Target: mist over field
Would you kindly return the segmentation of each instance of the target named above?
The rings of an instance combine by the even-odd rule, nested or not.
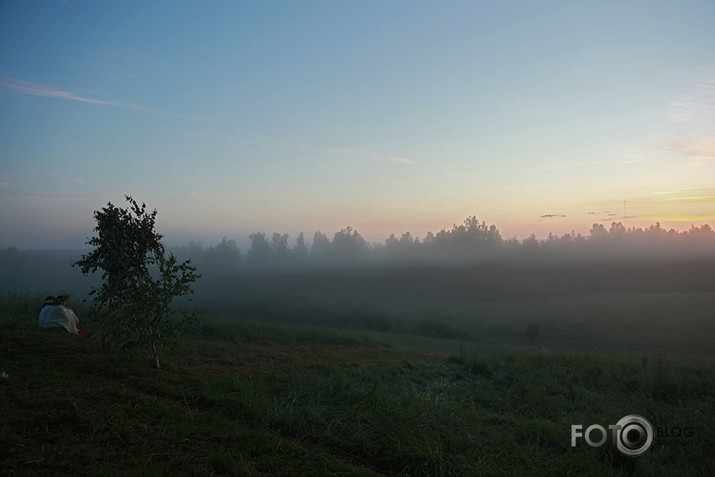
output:
[[[473,216],[448,229],[418,237],[410,233],[392,234],[382,243],[368,243],[359,232],[349,225],[331,235],[317,231],[309,239],[301,232],[294,240],[289,234],[256,232],[249,235],[250,247],[242,251],[235,240],[224,238],[218,244],[206,246],[196,241],[170,249],[178,258],[191,261],[208,280],[281,274],[311,274],[328,271],[350,275],[354,270],[388,276],[391,270],[430,268],[461,273],[466,269],[479,269],[484,276],[496,269],[572,270],[573,278],[567,283],[556,283],[546,286],[553,293],[565,293],[576,289],[588,293],[588,282],[596,286],[624,291],[649,275],[652,283],[680,283],[674,288],[707,289],[713,285],[706,280],[698,285],[698,263],[715,259],[715,231],[707,224],[681,232],[664,229],[657,223],[645,229],[635,228],[626,229],[620,222],[613,222],[609,228],[595,223],[587,235],[573,232],[540,240],[533,235],[523,240],[502,237],[496,225],[489,225]],[[3,266],[0,275],[0,290],[43,292],[58,288],[83,293],[89,283],[77,283],[71,266],[83,250],[24,250],[20,247],[10,247],[0,251]],[[498,288],[509,294],[517,293],[525,287],[515,278],[513,282],[500,282]],[[613,270],[612,283],[601,282],[597,270]],[[693,273],[689,279],[686,272],[689,268]],[[483,289],[476,287],[473,292],[481,293]],[[659,269],[664,273],[650,273]]]
[[[545,239],[502,239],[497,228],[471,217],[447,230],[421,237],[391,235],[383,244],[368,244],[357,230],[347,226],[331,236],[317,231],[309,241],[302,235],[253,233],[245,252],[230,238],[206,247],[196,241],[171,250],[180,260],[190,260],[202,276],[194,285],[193,303],[177,301],[178,308],[200,307],[204,313],[174,347],[162,348],[162,370],[100,345],[101,324],[81,298],[102,283],[99,276],[84,277],[71,265],[83,252],[0,250],[0,308],[7,351],[0,390],[10,423],[5,463],[12,470],[40,469],[38,476],[60,469],[72,474],[111,467],[156,475],[211,469],[227,475],[447,475],[515,475],[644,475],[657,474],[712,475],[712,460],[707,457],[711,432],[715,321],[715,233],[706,225],[679,232],[655,225],[644,230],[594,225],[588,235],[571,234]],[[88,335],[82,338],[38,328],[36,314],[45,294],[71,292],[71,303]],[[611,438],[613,445],[593,448],[580,430],[592,423],[624,422],[635,417],[648,424],[643,433],[651,439],[631,445],[644,456],[624,455],[621,433]],[[56,460],[53,455],[78,449],[89,449],[76,459]],[[37,419],[51,423],[37,445]]]
[[[139,1],[0,0],[0,475],[324,475],[328,476],[641,475],[715,476],[715,346],[715,2],[473,0]]]
[[[616,222],[608,228],[596,223],[587,235],[571,234],[539,240],[532,236],[523,240],[502,238],[497,227],[469,217],[462,223],[422,237],[390,235],[383,244],[369,244],[358,231],[348,226],[331,235],[316,231],[310,240],[301,234],[293,240],[288,234],[255,232],[249,236],[251,245],[245,252],[230,238],[206,247],[196,241],[171,250],[181,260],[190,260],[202,276],[196,284],[192,304],[210,314],[237,320],[280,322],[422,335],[448,339],[464,339],[507,344],[561,346],[568,344],[558,336],[575,327],[598,327],[596,345],[610,346],[622,339],[622,327],[633,329],[651,324],[651,330],[660,327],[663,337],[679,335],[680,342],[663,347],[666,351],[687,350],[687,338],[692,334],[693,353],[712,355],[703,341],[702,329],[712,331],[715,306],[715,234],[708,224],[681,232],[663,229],[657,224],[645,229],[627,228]],[[70,264],[79,258],[79,251],[21,251],[11,247],[0,252],[0,286],[3,293],[24,292],[40,294],[71,293],[78,302],[99,282],[99,275],[84,277]],[[536,324],[542,332],[539,341],[523,339],[528,324]],[[643,340],[633,346],[643,349],[657,349],[656,343]]]

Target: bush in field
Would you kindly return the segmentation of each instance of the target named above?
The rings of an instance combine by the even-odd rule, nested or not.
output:
[[[436,338],[449,339],[470,339],[469,333],[465,331],[457,329],[446,323],[437,323],[433,321],[423,321],[418,324],[415,329],[415,333],[419,335],[428,336]]]
[[[527,325],[526,330],[526,336],[531,339],[533,339],[537,337],[540,333],[540,328],[538,324],[534,322],[532,322]]]
[[[392,321],[389,316],[382,314],[374,316],[367,317],[362,319],[361,323],[364,328],[369,330],[376,331],[385,332],[390,331],[393,327]]]
[[[154,230],[157,211],[147,212],[145,203],[140,206],[131,197],[125,196],[131,207],[124,209],[117,208],[111,202],[103,209],[94,213],[97,235],[86,242],[95,248],[72,265],[78,266],[85,275],[102,270],[102,287],[89,292],[93,299],[93,310],[101,316],[103,328],[103,343],[107,343],[108,338],[128,349],[148,347],[152,350],[156,367],[160,368],[157,348],[180,329],[185,320],[195,318],[195,313],[183,315],[183,320],[172,320],[173,311],[170,306],[174,298],[193,294],[191,284],[200,277],[188,260],[180,264],[171,252],[167,255],[161,242],[162,236]]]

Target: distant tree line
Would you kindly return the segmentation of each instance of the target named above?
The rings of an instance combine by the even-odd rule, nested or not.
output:
[[[626,228],[621,222],[613,222],[608,229],[603,224],[594,224],[587,236],[573,232],[559,236],[552,234],[540,241],[534,234],[520,241],[516,237],[504,239],[495,225],[489,225],[472,215],[461,223],[435,233],[429,232],[422,238],[414,236],[408,231],[400,235],[391,234],[383,243],[370,243],[353,227],[348,226],[333,234],[332,239],[319,230],[314,233],[309,243],[301,232],[291,244],[289,234],[256,232],[249,235],[250,247],[243,254],[235,241],[225,238],[216,245],[205,248],[197,242],[174,249],[177,256],[190,258],[197,266],[221,273],[230,273],[240,270],[274,269],[369,264],[432,263],[457,264],[488,260],[624,258],[655,258],[706,255],[715,257],[715,231],[707,224],[682,231],[662,228],[659,222],[646,228]]]
[[[666,229],[657,223],[646,228],[627,228],[617,221],[607,227],[597,223],[585,234],[572,232],[561,235],[552,234],[541,240],[532,235],[524,239],[503,238],[496,227],[470,216],[462,223],[419,238],[408,232],[399,235],[391,234],[384,242],[371,244],[354,228],[346,227],[329,236],[321,231],[315,232],[310,239],[302,233],[293,239],[286,233],[267,234],[258,232],[250,234],[248,250],[241,250],[235,240],[225,238],[215,245],[206,247],[197,241],[171,249],[178,260],[189,260],[205,278],[199,288],[208,288],[211,277],[276,270],[294,271],[334,268],[430,266],[467,266],[485,262],[522,265],[549,265],[572,261],[589,261],[600,263],[611,261],[626,262],[638,260],[704,259],[707,263],[715,259],[715,233],[709,225],[694,226],[684,231]],[[92,286],[100,286],[99,280],[89,280],[69,264],[80,258],[80,251],[31,251],[10,247],[0,251],[0,293],[27,290],[40,290],[52,293],[86,294]]]

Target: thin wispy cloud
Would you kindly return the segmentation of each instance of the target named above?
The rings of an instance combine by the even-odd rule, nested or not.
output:
[[[667,195],[687,193],[693,193],[693,191],[711,191],[715,192],[715,189],[711,187],[690,187],[686,188],[681,188],[673,190],[658,191],[650,193],[653,195]]]
[[[706,187],[699,187],[683,188],[679,189],[654,192],[652,194],[656,196],[654,199],[659,202],[691,202],[703,204],[711,204],[715,203],[715,187],[710,186]]]
[[[641,216],[642,221],[651,223],[658,222],[676,222],[689,223],[692,225],[696,223],[707,223],[715,220],[715,215],[711,214],[686,214],[684,215],[669,214],[665,215]]]
[[[119,196],[109,195],[75,195],[41,194],[24,195],[27,197],[41,198],[45,199],[54,200],[89,200],[94,201],[103,200],[115,200],[119,198]]]
[[[396,163],[414,165],[419,164],[416,162],[406,158],[367,151],[353,149],[341,148],[330,146],[324,146],[317,148],[318,152],[357,161],[369,161],[392,162]]]
[[[56,201],[65,200],[94,201],[114,201],[122,199],[124,196],[113,194],[78,194],[46,193],[41,193],[17,191],[6,191],[11,195],[21,197],[28,199],[43,199]]]
[[[10,90],[17,93],[40,97],[81,102],[122,108],[162,117],[168,117],[193,120],[198,121],[206,121],[203,119],[190,116],[165,113],[131,103],[109,101],[77,95],[77,94],[48,86],[8,77],[0,77],[0,87]]]
[[[633,164],[643,162],[647,161],[646,160],[646,159],[640,156],[634,155],[625,155],[623,160],[619,161],[619,163],[624,164]]]
[[[50,171],[45,171],[38,169],[34,168],[32,169],[21,169],[22,172],[26,172],[45,176],[60,179],[64,181],[68,181],[73,182],[79,184],[84,184],[84,182],[81,178],[66,176]]]
[[[692,163],[708,163],[715,160],[715,134],[711,135],[713,136],[700,138],[689,141],[672,141],[663,145],[662,149],[681,154],[689,158]]]
[[[661,199],[661,201],[685,201],[706,202],[710,203],[715,201],[715,195],[700,195],[698,196],[692,196],[674,197],[670,197]]]
[[[715,79],[698,84],[693,92],[676,100],[670,102],[670,107],[671,119],[677,123],[693,127],[701,127],[712,126],[712,123],[715,118]]]
[[[48,98],[61,99],[126,108],[143,112],[158,113],[158,111],[128,103],[121,103],[102,100],[80,96],[73,93],[46,86],[12,78],[0,78],[0,86],[4,87],[18,93]]]
[[[683,155],[689,159],[688,167],[712,163],[715,159],[715,79],[699,83],[692,93],[670,103],[670,112],[671,120],[678,126],[679,132],[661,145],[661,149]]]
[[[181,133],[190,136],[213,141],[220,141],[233,144],[264,147],[281,148],[276,142],[265,139],[245,138],[238,137],[228,134],[221,133],[202,130],[192,130],[186,129],[181,131]]]
[[[83,201],[116,200],[121,196],[94,193],[87,190],[85,181],[79,177],[65,175],[49,170],[44,170],[36,168],[22,168],[13,173],[3,174],[3,178],[12,179],[0,181],[0,192],[6,196],[12,196],[35,200],[50,200],[55,201],[68,200]],[[45,193],[37,192],[40,190]]]

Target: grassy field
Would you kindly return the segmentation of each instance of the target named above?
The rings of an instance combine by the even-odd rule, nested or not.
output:
[[[600,352],[688,356],[694,359],[714,359],[712,341],[715,336],[715,293],[630,293],[626,294],[584,294],[535,299],[524,299],[503,301],[414,299],[410,300],[386,300],[380,304],[380,309],[410,330],[419,322],[448,323],[457,336],[468,336],[474,343],[521,346],[537,346],[553,349],[569,350],[574,349]],[[528,339],[525,334],[526,326],[532,322],[537,324],[541,331],[536,339]]]
[[[712,322],[705,311],[676,318],[697,333],[674,335],[671,317],[673,297],[654,296],[655,304],[639,296],[580,297],[575,300],[480,304],[463,302],[416,304],[414,310],[393,309],[417,323],[451,317],[454,329],[468,328],[470,340],[438,339],[411,333],[386,333],[209,317],[173,350],[164,350],[163,370],[152,369],[147,355],[128,356],[102,347],[98,336],[72,336],[60,330],[40,330],[36,325],[39,298],[17,297],[1,298],[0,330],[0,384],[0,473],[7,475],[689,475],[715,475],[713,460],[715,370],[707,343],[712,341]],[[609,439],[601,448],[590,448],[583,440],[571,447],[571,425],[614,424],[629,413],[645,416],[659,432],[649,450],[637,457],[622,456]],[[652,324],[647,337],[628,349],[626,340],[643,335],[642,322],[622,323],[629,310]],[[532,341],[523,336],[523,325],[539,317],[542,333]],[[706,310],[712,295],[681,296],[699,309]],[[569,304],[580,318],[563,330],[557,325],[565,323]],[[590,317],[581,315],[596,300],[605,306]],[[675,428],[692,430],[687,436],[671,437]],[[649,308],[666,309],[655,316],[646,317]],[[648,340],[660,344],[649,350]],[[604,315],[598,325],[589,321]],[[75,307],[81,318],[86,310]]]

